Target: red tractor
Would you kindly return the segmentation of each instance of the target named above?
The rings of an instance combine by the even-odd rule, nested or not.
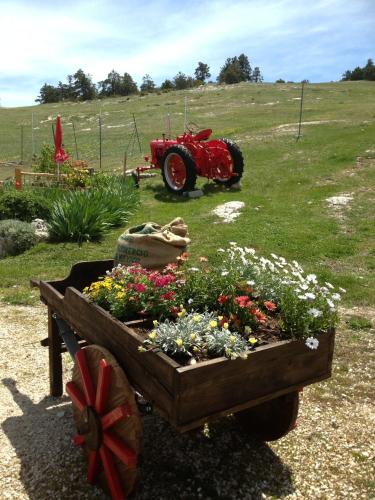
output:
[[[137,173],[151,169],[161,169],[164,182],[167,189],[176,194],[194,190],[197,175],[210,179],[219,184],[229,187],[239,182],[242,176],[244,165],[243,156],[237,145],[229,139],[208,140],[212,132],[212,129],[205,129],[195,134],[191,131],[186,132],[174,139],[166,139],[164,135],[162,139],[152,140],[150,144],[151,150],[151,166],[137,168]],[[144,158],[149,161],[148,157]]]

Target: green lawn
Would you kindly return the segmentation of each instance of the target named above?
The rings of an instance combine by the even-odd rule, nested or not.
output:
[[[374,259],[375,255],[374,187],[375,165],[375,82],[342,82],[329,84],[310,84],[306,86],[301,140],[296,141],[300,88],[292,84],[246,84],[125,99],[113,99],[78,104],[42,105],[30,108],[0,109],[0,161],[20,160],[20,125],[24,124],[24,159],[31,158],[31,113],[34,112],[34,145],[36,152],[43,140],[51,142],[53,119],[60,110],[63,117],[64,143],[74,153],[73,120],[75,124],[80,157],[89,159],[91,165],[98,169],[98,112],[103,111],[103,170],[121,169],[124,150],[130,139],[132,112],[136,117],[144,154],[148,154],[148,141],[166,131],[167,115],[170,115],[172,131],[179,134],[182,130],[184,117],[184,100],[187,95],[189,119],[203,128],[212,127],[215,136],[233,138],[242,149],[246,161],[241,191],[223,189],[200,178],[198,183],[206,195],[198,199],[180,198],[167,194],[159,177],[141,182],[141,208],[132,217],[130,224],[151,220],[164,224],[176,216],[182,216],[188,224],[192,241],[190,252],[193,259],[201,255],[211,256],[217,248],[231,241],[254,247],[262,254],[273,252],[298,261],[309,271],[315,271],[320,277],[349,290],[344,301],[349,305],[375,305]],[[77,261],[112,257],[119,230],[111,232],[101,244],[40,244],[25,254],[0,261],[0,294],[6,302],[35,302],[38,295],[28,289],[29,277],[54,278],[66,275],[72,263]],[[218,219],[210,213],[218,204],[233,200],[244,201],[245,207],[241,216],[232,224],[215,223]],[[325,198],[345,194],[352,196],[350,204],[338,210],[330,209]],[[0,167],[0,179],[11,175],[12,169]],[[130,166],[142,163],[141,155],[130,157]]]

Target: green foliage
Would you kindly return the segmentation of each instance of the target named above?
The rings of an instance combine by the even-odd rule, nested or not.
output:
[[[364,330],[371,329],[373,325],[372,326],[372,321],[362,316],[352,316],[351,318],[346,321],[347,325],[353,330]]]
[[[51,207],[49,201],[41,195],[40,195],[28,190],[15,191],[17,190],[8,190],[0,195],[0,219],[18,219],[24,221],[30,222],[35,218],[49,219]]]
[[[345,71],[342,77],[342,81],[353,81],[364,80],[375,81],[375,66],[371,57],[367,62],[367,64],[363,67],[358,66],[351,71],[349,70]]]
[[[243,81],[261,81],[262,79],[259,67],[256,68],[256,74],[254,75],[255,79],[253,80],[253,75],[251,67],[248,58],[245,54],[241,54],[241,55],[237,57],[228,58],[221,69],[219,75],[217,79],[219,83],[223,83],[230,84],[238,83]]]
[[[126,96],[132,94],[134,94],[138,92],[137,86],[130,74],[126,73],[122,76],[113,69],[108,75],[106,79],[98,83],[99,91],[100,96]]]
[[[92,187],[88,189],[68,192],[54,202],[49,223],[51,239],[55,241],[74,241],[80,244],[84,241],[99,241],[110,227],[120,226],[127,221],[137,201],[137,194],[133,184],[130,179],[125,179],[120,176],[103,176],[92,181]]]
[[[141,92],[146,93],[153,92],[155,89],[155,84],[150,75],[148,74],[146,74],[142,79],[142,83],[140,87]]]
[[[39,156],[36,159],[32,167],[34,172],[52,173],[56,173],[56,165],[53,160],[54,152],[54,147],[48,144],[43,143],[41,147]]]
[[[9,220],[4,220],[0,221],[1,256],[16,255],[22,253],[30,248],[35,244],[37,240],[33,226],[29,223],[18,220],[11,219]]]
[[[198,62],[198,66],[195,70],[195,78],[203,83],[205,82],[205,80],[211,77],[210,70],[209,66],[206,64],[202,62]]]

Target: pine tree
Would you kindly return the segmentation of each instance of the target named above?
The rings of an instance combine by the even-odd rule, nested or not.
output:
[[[211,75],[209,71],[209,66],[206,64],[202,62],[198,62],[198,65],[196,69],[195,70],[195,75],[196,79],[204,83],[206,79],[210,78]]]

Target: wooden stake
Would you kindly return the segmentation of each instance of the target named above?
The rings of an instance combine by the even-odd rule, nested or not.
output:
[[[299,127],[298,134],[296,140],[298,141],[301,136],[301,124],[302,116],[303,102],[304,90],[304,86],[305,82],[303,80],[302,82],[301,94],[300,107],[299,125]]]

